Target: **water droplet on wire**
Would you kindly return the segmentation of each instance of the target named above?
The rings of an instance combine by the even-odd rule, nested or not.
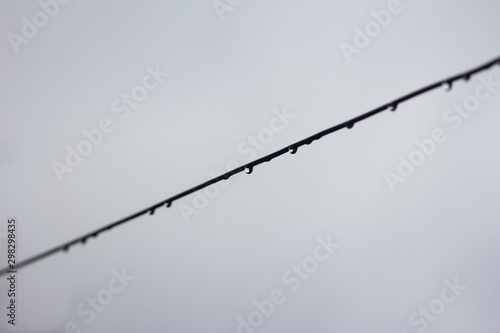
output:
[[[245,166],[245,171],[247,174],[251,174],[253,170],[253,167],[251,166]]]
[[[291,146],[287,148],[289,149],[288,150],[291,154],[295,154],[297,151],[297,147]]]
[[[353,122],[347,122],[346,124],[346,128],[350,129],[353,128],[354,124]]]
[[[447,83],[446,81],[447,89],[445,90],[450,91],[451,91],[453,86],[453,81],[448,81]]]
[[[396,103],[392,103],[389,108],[390,111],[392,112],[396,111],[398,104]]]

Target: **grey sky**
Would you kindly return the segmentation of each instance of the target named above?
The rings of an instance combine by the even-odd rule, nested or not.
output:
[[[250,153],[241,153],[258,140],[254,150],[261,156],[362,113],[419,87],[475,66],[500,55],[498,14],[500,6],[497,1],[400,1],[397,13],[378,24],[373,13],[395,5],[390,1],[228,1],[167,1],[160,4],[149,1],[71,1],[58,7],[34,36],[13,47],[11,32],[23,38],[23,16],[33,24],[33,16],[43,10],[37,1],[0,1],[1,42],[0,183],[0,234],[6,234],[8,217],[18,218],[19,258],[25,258],[142,209],[210,178],[212,172],[223,172],[228,162],[247,163]],[[435,319],[426,321],[424,332],[497,332],[500,290],[498,205],[500,186],[498,148],[500,87],[484,85],[484,79],[500,83],[500,66],[456,84],[449,93],[443,88],[401,105],[395,113],[386,112],[273,161],[256,167],[251,175],[240,174],[203,197],[192,195],[154,213],[131,222],[18,272],[17,326],[8,325],[2,311],[1,332],[62,332],[71,320],[84,332],[238,332],[238,316],[246,320],[257,309],[254,303],[269,299],[273,290],[281,290],[285,299],[258,327],[249,327],[256,332],[418,332],[425,324],[409,324],[409,318],[422,307],[439,306],[442,292],[455,278],[466,287]],[[54,161],[66,165],[67,146],[75,150],[86,138],[82,131],[92,131],[108,118],[112,127],[72,171],[59,178],[53,168]],[[418,157],[416,140],[426,142],[438,128],[445,137],[406,178],[398,174],[401,158]],[[79,305],[100,293],[114,297],[88,324],[77,312]],[[294,266],[310,261],[316,260],[318,266],[294,292],[283,277]],[[347,59],[341,49],[342,42],[355,47],[356,31],[371,26],[381,30]],[[341,244],[322,262],[314,256],[320,237]],[[467,117],[452,108],[473,100],[477,90],[487,95]],[[115,277],[123,269],[133,277],[120,292],[108,294]],[[148,95],[136,105],[121,99],[135,92]],[[7,305],[7,283],[0,283],[0,307]],[[391,187],[385,177],[388,171],[405,179]],[[293,115],[278,124],[276,111]],[[155,80],[150,71],[169,73]],[[0,258],[5,258],[6,246],[2,239]]]

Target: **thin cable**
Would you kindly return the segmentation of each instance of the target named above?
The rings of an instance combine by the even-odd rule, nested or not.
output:
[[[295,154],[300,146],[311,144],[313,141],[321,139],[324,136],[332,133],[344,128],[350,129],[357,123],[373,116],[385,110],[395,111],[400,104],[432,90],[436,89],[444,85],[451,91],[454,82],[463,79],[467,82],[474,74],[488,69],[496,64],[500,65],[500,57],[498,57],[482,65],[467,71],[439,81],[407,94],[392,101],[344,122],[329,128],[290,145],[247,164],[234,169],[171,197],[158,203],[82,236],[22,261],[15,265],[17,270],[21,268],[47,257],[60,251],[67,251],[72,246],[81,242],[83,245],[90,237],[96,237],[101,233],[117,226],[146,214],[153,215],[155,210],[163,206],[170,207],[173,202],[188,195],[220,181],[229,179],[233,175],[243,172],[250,174],[255,166],[271,161],[277,157],[287,153]],[[0,276],[5,275],[10,268],[6,267],[0,270]]]

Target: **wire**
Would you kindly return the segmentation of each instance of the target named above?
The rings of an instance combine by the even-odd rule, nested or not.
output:
[[[324,136],[345,128],[351,129],[357,123],[373,116],[385,110],[395,111],[401,103],[438,88],[444,85],[447,86],[447,90],[451,90],[454,82],[463,79],[467,82],[474,74],[488,69],[496,64],[500,65],[500,56],[488,62],[467,71],[439,81],[402,96],[392,101],[344,122],[324,130],[272,153],[234,169],[162,201],[149,207],[107,225],[84,235],[22,261],[14,266],[18,269],[36,262],[60,251],[67,252],[70,247],[79,243],[85,244],[87,240],[92,237],[96,237],[101,233],[146,214],[154,215],[155,210],[163,206],[170,207],[173,202],[188,195],[220,181],[229,179],[233,175],[240,173],[244,171],[248,174],[252,172],[254,167],[263,163],[268,162],[284,154],[288,153],[295,154],[299,147],[310,144],[314,141],[320,139]],[[8,271],[10,267],[5,267],[0,272],[0,276],[5,275]]]

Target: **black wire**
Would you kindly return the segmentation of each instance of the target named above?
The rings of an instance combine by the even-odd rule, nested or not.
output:
[[[155,210],[163,206],[170,207],[174,201],[200,190],[220,181],[229,179],[232,176],[241,172],[251,173],[254,167],[289,152],[292,154],[296,153],[299,147],[310,144],[314,141],[320,139],[324,136],[344,128],[352,128],[356,123],[366,119],[386,110],[395,111],[399,104],[442,86],[447,85],[450,91],[454,82],[462,79],[469,80],[472,75],[490,68],[496,64],[500,65],[500,56],[489,62],[460,74],[444,79],[402,96],[392,101],[344,122],[324,130],[279,150],[240,167],[234,169],[171,197],[156,204],[84,235],[61,245],[41,253],[23,261],[15,265],[15,269],[19,269],[42,259],[60,251],[66,251],[72,246],[80,242],[83,244],[91,237],[96,237],[103,232],[148,213],[151,215],[154,214]],[[9,267],[5,267],[0,272],[0,276],[4,275],[9,271]]]

